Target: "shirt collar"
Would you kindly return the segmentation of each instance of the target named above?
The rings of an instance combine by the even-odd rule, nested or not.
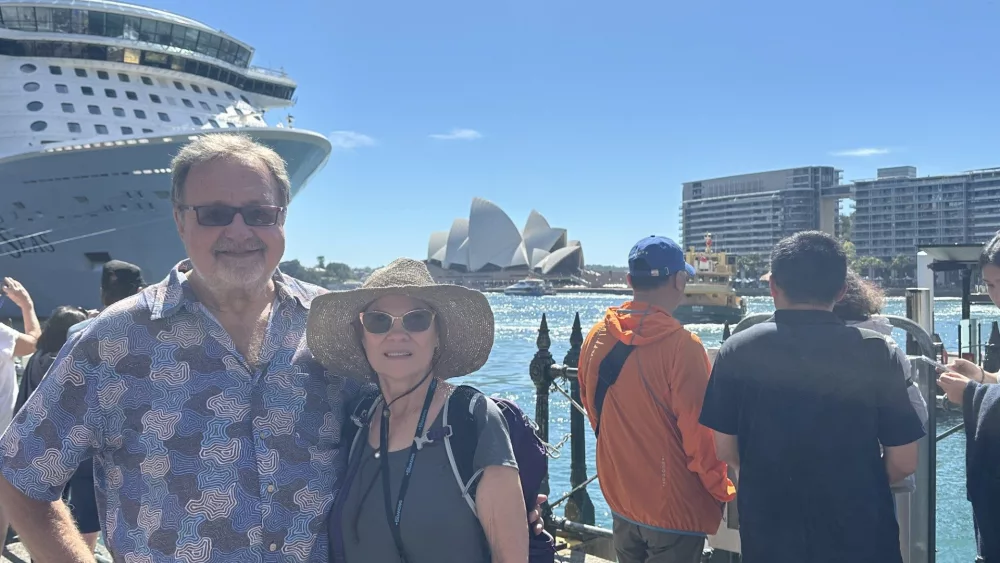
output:
[[[775,311],[773,318],[777,322],[792,324],[838,324],[843,325],[846,323],[838,317],[832,311],[809,309],[780,309]]]
[[[189,307],[198,300],[185,273],[180,271],[182,267],[190,271],[191,265],[190,260],[185,259],[174,266],[166,278],[157,285],[153,293],[153,301],[151,309],[151,320],[159,320],[170,316],[182,308]],[[280,303],[293,299],[299,306],[308,311],[314,298],[326,292],[323,288],[302,282],[284,274],[277,268],[272,278],[275,284],[277,297]]]

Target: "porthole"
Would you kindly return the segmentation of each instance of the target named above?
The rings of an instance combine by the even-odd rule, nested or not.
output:
[[[28,63],[21,65],[20,70],[24,73],[31,73],[35,72],[38,68],[33,64]]]
[[[27,104],[27,110],[34,112],[40,111],[43,107],[43,103],[38,101],[32,101]]]
[[[32,131],[39,132],[44,131],[47,127],[47,123],[44,121],[36,121],[31,124],[30,127]]]
[[[29,82],[24,84],[23,89],[28,92],[34,92],[40,90],[40,84],[36,82]]]

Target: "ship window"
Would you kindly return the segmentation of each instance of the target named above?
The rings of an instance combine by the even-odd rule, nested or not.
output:
[[[218,128],[219,128],[219,125],[217,121],[213,119],[209,119],[208,121],[213,127]]]
[[[181,82],[177,81],[174,81],[173,83],[176,89],[179,90],[183,91],[185,90],[184,86]]]
[[[84,86],[80,88],[83,94],[89,96],[93,96],[94,92],[92,88],[88,86]]]
[[[53,66],[49,66],[50,74],[55,75],[62,75],[62,70],[60,66],[59,66],[51,65]]]
[[[131,127],[123,126],[122,125],[121,130],[122,134],[129,135],[133,134],[133,130]]]
[[[27,109],[33,112],[40,111],[43,107],[43,103],[38,101],[32,101],[27,104]]]
[[[85,78],[87,77],[87,73],[85,69],[78,68],[74,68],[76,76]]]
[[[79,133],[82,131],[81,127],[79,123],[71,122],[67,124],[68,126],[68,130],[73,133]]]
[[[211,107],[206,102],[202,101],[199,102],[199,103],[203,110],[204,109],[206,111],[211,111]]]
[[[202,93],[202,91],[199,86],[195,84],[191,84],[191,86],[190,86],[193,91],[200,94]]]
[[[24,84],[23,89],[28,92],[34,92],[40,90],[40,84],[36,82],[29,82]]]
[[[162,103],[162,102],[159,96],[155,94],[150,94],[150,100],[155,103]]]
[[[113,89],[105,89],[105,93],[106,97],[111,98],[117,98],[117,94],[115,90]]]
[[[152,133],[154,132],[153,129],[151,129],[143,128],[142,131],[144,133]]]
[[[25,64],[21,65],[20,70],[24,73],[32,73],[36,71],[38,69],[35,65],[28,63],[30,64]]]
[[[23,202],[17,201],[15,202],[13,202],[13,206],[19,209],[25,209],[25,204],[24,206]]]
[[[108,72],[102,70],[98,70],[97,73],[98,78],[102,80],[108,80],[109,76]]]
[[[141,79],[142,83],[149,86],[153,86],[153,82],[150,78],[146,76],[142,76]]]
[[[118,117],[126,117],[126,113],[124,109],[119,107],[113,107],[112,110],[113,110],[113,114]]]
[[[195,116],[191,116],[191,119],[194,124],[199,126],[203,125],[203,123],[199,117]]]
[[[233,101],[235,101],[235,97],[233,95],[230,91],[226,91],[225,94],[227,98]]]
[[[194,108],[194,104],[188,99],[182,99],[182,101],[185,106],[190,108]]]
[[[242,95],[240,97],[245,103],[250,104],[250,102],[246,96]]]
[[[95,105],[89,105],[88,108],[89,113],[95,115],[101,115],[101,110],[99,106]]]
[[[63,113],[75,113],[75,108],[73,104],[71,103],[62,103],[61,105]]]
[[[210,95],[216,97],[218,97],[217,91],[213,88],[212,87],[208,87],[207,89]]]
[[[56,84],[55,87],[57,93],[66,94],[69,92],[68,86],[64,84]]]
[[[217,104],[217,108],[219,112],[225,113],[227,112],[227,108],[219,104]]]
[[[175,106],[177,105],[176,100],[171,96],[167,96],[166,98],[168,105]]]
[[[158,115],[159,119],[164,122],[170,122],[170,118],[168,114],[163,112],[159,112]]]
[[[97,124],[96,126],[95,124],[95,130],[97,134],[106,135],[108,134],[108,130],[107,126],[101,124]]]
[[[36,121],[31,124],[30,127],[32,131],[39,132],[44,131],[47,127],[47,123],[44,121]]]
[[[126,91],[126,97],[130,100],[137,101],[138,97],[136,93],[132,91]]]
[[[130,82],[130,79],[128,75],[124,73],[118,73],[118,77],[121,82],[128,83]]]
[[[135,110],[134,111],[135,117],[139,119],[146,119],[146,114],[143,110],[137,109]]]

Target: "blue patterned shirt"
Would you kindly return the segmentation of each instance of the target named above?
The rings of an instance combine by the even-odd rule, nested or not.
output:
[[[166,280],[108,308],[63,349],[51,369],[0,441],[0,470],[8,481],[34,500],[55,501],[80,462],[93,455],[99,513],[106,544],[117,562],[264,562],[325,563],[328,559],[327,517],[346,458],[338,449],[345,406],[357,392],[357,383],[341,377],[331,377],[306,349],[305,329],[310,300],[326,291],[276,272],[277,293],[256,369],[249,367],[223,328],[197,299],[185,277],[175,267]]]

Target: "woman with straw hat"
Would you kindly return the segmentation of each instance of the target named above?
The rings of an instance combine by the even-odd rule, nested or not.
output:
[[[493,344],[495,318],[483,293],[457,286],[435,284],[423,262],[399,258],[383,268],[375,271],[359,289],[322,295],[313,300],[307,330],[308,345],[317,359],[331,372],[377,384],[379,395],[351,452],[345,480],[335,502],[330,534],[335,560],[345,557],[347,562],[527,562],[528,555],[527,523],[516,461],[504,417],[491,400],[474,402],[478,439],[473,465],[482,470],[475,495],[476,513],[470,510],[456,482],[440,432],[442,410],[453,387],[446,380],[474,372],[485,364]]]

